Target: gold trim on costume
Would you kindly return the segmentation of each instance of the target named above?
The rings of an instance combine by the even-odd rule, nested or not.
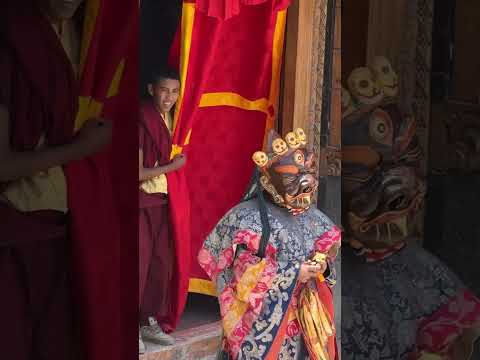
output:
[[[217,296],[216,286],[214,285],[212,281],[196,278],[190,278],[189,283],[189,287],[188,291],[194,293],[205,294],[203,295]]]

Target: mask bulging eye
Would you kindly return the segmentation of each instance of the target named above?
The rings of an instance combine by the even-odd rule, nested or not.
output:
[[[377,108],[372,114],[370,119],[369,128],[370,137],[376,142],[384,145],[391,146],[393,139],[393,126],[392,121],[389,115],[384,111]]]
[[[359,86],[362,88],[368,88],[369,86],[369,82],[366,80],[362,80],[359,82]]]
[[[298,165],[303,166],[304,166],[305,162],[305,157],[302,151],[296,151],[293,155],[294,162]]]

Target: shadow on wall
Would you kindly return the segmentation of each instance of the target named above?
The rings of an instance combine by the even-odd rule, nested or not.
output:
[[[453,175],[429,176],[429,192],[427,200],[427,205],[425,229],[425,247],[442,260],[478,295],[480,294],[480,267],[478,267],[478,255],[480,251],[480,224],[478,220],[478,206],[480,202],[480,174],[459,174]]]

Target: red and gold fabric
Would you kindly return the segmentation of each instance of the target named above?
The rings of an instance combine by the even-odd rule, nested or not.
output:
[[[262,227],[256,199],[240,203],[224,216],[204,242],[198,256],[199,263],[214,283],[217,289],[223,328],[223,349],[234,359],[247,359],[263,360],[278,359],[281,354],[288,353],[293,360],[305,359],[306,353],[303,343],[311,345],[317,342],[323,357],[313,357],[318,351],[310,352],[312,359],[335,360],[337,355],[335,340],[333,301],[332,293],[329,286],[332,282],[330,275],[317,281],[312,280],[308,285],[297,281],[300,267],[305,258],[311,259],[321,253],[325,259],[331,254],[332,260],[341,240],[339,229],[327,218],[316,209],[311,208],[295,217],[286,210],[269,204],[271,235],[265,249],[265,257],[258,256]],[[325,332],[316,335],[311,314],[324,314]]]
[[[419,327],[417,338],[417,351],[412,354],[413,359],[416,355],[420,359],[426,360],[429,359],[449,360],[458,359],[470,359],[473,353],[475,341],[480,337],[480,301],[473,293],[468,290],[463,290],[447,303],[442,306],[430,316],[422,321]]]
[[[168,180],[173,230],[176,244],[177,273],[177,300],[169,327],[174,327],[183,308],[188,290],[215,296],[215,290],[205,273],[192,258],[197,254],[204,239],[227,210],[240,200],[253,172],[253,164],[250,159],[252,153],[262,146],[266,129],[273,128],[278,92],[286,13],[290,0],[238,1],[184,1],[181,26],[171,50],[171,64],[179,65],[182,86],[174,122],[173,155],[183,152],[187,155],[187,164],[182,170],[168,174]]]
[[[85,346],[85,358],[92,360],[111,358],[120,359],[127,355],[123,347],[110,344],[123,344],[122,334],[126,325],[122,323],[122,315],[119,310],[119,300],[127,298],[121,293],[134,290],[122,285],[138,281],[135,274],[120,274],[121,265],[127,267],[126,252],[131,258],[131,250],[123,251],[137,234],[132,234],[130,221],[125,220],[137,216],[128,210],[132,205],[131,199],[112,195],[134,193],[125,181],[113,181],[114,178],[123,176],[128,169],[126,165],[135,163],[138,154],[128,154],[128,150],[136,147],[136,138],[130,135],[137,132],[138,104],[131,100],[137,98],[137,51],[138,36],[137,32],[138,2],[129,0],[87,0],[86,5],[82,38],[80,69],[79,108],[74,128],[79,129],[88,118],[101,116],[113,120],[113,141],[109,150],[84,160],[73,163],[66,167],[68,190],[68,204],[71,214],[74,272],[80,323]]]

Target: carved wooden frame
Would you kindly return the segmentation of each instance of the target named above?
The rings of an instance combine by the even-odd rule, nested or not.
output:
[[[410,67],[414,73],[414,89],[412,102],[413,112],[416,116],[417,122],[417,136],[424,152],[423,168],[426,170],[428,166],[430,114],[431,110],[431,63],[433,20],[434,0],[417,0],[416,6],[411,5],[410,11],[416,20],[416,36],[414,56],[414,60]]]
[[[411,98],[406,97],[404,107],[411,105],[411,109],[417,120],[417,137],[421,148],[423,152],[423,160],[421,166],[423,173],[427,173],[428,165],[430,123],[431,103],[431,91],[430,87],[431,77],[431,61],[433,22],[433,16],[434,0],[418,0],[407,2],[407,18],[415,21],[412,25],[407,21],[404,27],[405,35],[403,43],[403,50],[406,55],[405,62],[402,66],[400,76],[406,79],[403,91],[411,94]],[[423,244],[423,240],[424,208],[419,215],[417,224],[420,236],[417,240],[419,244]]]
[[[287,18],[287,29],[285,45],[285,55],[282,92],[280,103],[282,121],[281,128],[283,135],[294,127],[303,127],[307,133],[308,138],[316,153],[319,154],[320,140],[319,136],[322,111],[325,46],[325,35],[327,19],[327,8],[328,0],[311,0],[307,1],[295,1],[289,8]]]
[[[340,10],[340,0],[311,0],[307,1],[295,1],[288,10],[286,39],[285,44],[285,58],[282,81],[282,93],[280,101],[281,119],[280,129],[283,134],[298,126],[306,130],[312,150],[318,155],[317,168],[318,176],[340,176],[341,168],[340,153],[341,141],[340,137],[341,129],[340,125],[341,73],[340,41],[341,35]],[[336,18],[330,19],[330,23],[334,22],[334,26],[327,35],[328,18],[334,13]],[[330,52],[326,58],[326,46],[330,45]],[[322,119],[329,120],[322,125]],[[331,126],[330,121],[338,122]],[[332,6],[339,7],[336,12]]]

